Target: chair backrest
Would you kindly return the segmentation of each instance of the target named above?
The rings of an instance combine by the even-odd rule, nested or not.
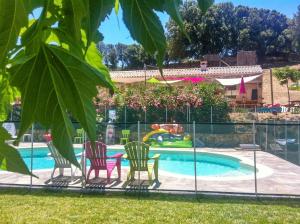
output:
[[[55,162],[55,166],[58,167],[63,168],[67,167],[67,168],[71,167],[71,163],[63,157],[61,155],[58,151],[53,144],[52,139],[52,137],[50,133],[47,133],[43,135],[43,136],[45,140],[49,150],[51,154],[51,158],[52,156]]]
[[[130,130],[122,130],[122,137],[125,138],[129,138],[130,132]]]
[[[95,142],[95,146],[94,150],[90,141],[89,141],[85,143],[86,158],[87,158],[90,160],[92,168],[93,167],[102,168],[106,168],[107,164],[106,161],[107,157],[106,155],[107,151],[107,147],[104,143],[100,142]]]
[[[77,138],[78,137],[83,137],[84,131],[83,129],[76,129]]]
[[[71,167],[71,163],[63,157],[61,155],[57,150],[53,144],[53,142],[51,141],[47,141],[47,145],[51,154],[51,158],[52,156],[55,162],[55,166],[59,168]]]
[[[9,134],[13,137],[16,136],[16,131],[15,124],[13,123],[4,123],[3,122],[2,127],[6,129]]]
[[[149,156],[148,157],[149,151],[149,145],[146,144],[142,142],[130,142],[125,145],[125,150],[127,154],[127,159],[129,160],[130,164],[130,166],[136,170],[145,171],[147,171],[148,167],[147,168],[148,164]]]

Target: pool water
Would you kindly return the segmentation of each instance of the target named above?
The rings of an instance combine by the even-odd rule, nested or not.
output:
[[[196,166],[197,176],[240,176],[249,175],[253,173],[253,167],[247,166],[240,163],[239,159],[233,157],[222,155],[210,153],[204,153],[200,152],[202,153],[197,153],[196,160]],[[172,173],[183,175],[187,175],[194,176],[194,154],[189,152],[179,152],[159,151],[160,156],[159,165],[160,170]],[[33,170],[49,169],[53,168],[54,164],[54,160],[48,156],[49,151],[48,148],[34,148],[33,153]],[[31,149],[19,149],[20,153],[28,167],[30,167],[31,159]],[[110,156],[116,153],[124,153],[124,150],[120,150],[108,149],[108,155]],[[128,160],[122,159],[122,166],[129,166]],[[81,153],[83,149],[75,149],[75,154]],[[150,152],[150,156],[154,155],[154,152]],[[87,162],[88,166],[89,164],[88,160]]]

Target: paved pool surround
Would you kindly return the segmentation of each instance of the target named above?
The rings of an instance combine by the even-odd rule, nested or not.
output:
[[[138,174],[136,174],[136,180],[130,182],[126,181],[128,171],[128,167],[122,167],[122,174],[121,181],[117,181],[117,171],[113,172],[111,184],[106,182],[106,171],[100,172],[100,178],[92,180],[91,184],[87,184],[83,187],[90,188],[112,188],[128,190],[133,189],[138,189],[140,184],[142,189],[157,190],[169,190],[194,191],[197,184],[197,191],[206,191],[238,193],[255,193],[255,180],[254,175],[246,178],[236,177],[197,177],[196,182],[194,176],[177,175],[169,172],[159,171],[159,182],[155,182],[150,185],[147,179],[146,173],[140,172],[140,180],[138,180]],[[295,195],[300,195],[300,167],[267,152],[256,150],[257,186],[257,193],[266,194]],[[82,173],[79,169],[75,172],[77,177],[74,182],[70,182],[70,171],[66,169],[64,178],[58,177],[52,182],[50,178],[52,169],[33,171],[40,178],[32,178],[32,185],[63,187],[76,187],[80,188],[84,185],[81,180]],[[197,148],[196,152],[207,152],[231,156],[240,159],[242,163],[249,165],[254,166],[254,151],[244,151],[232,148]],[[31,177],[2,171],[0,171],[0,184],[16,184],[29,185]],[[160,150],[185,151],[193,151],[193,149],[167,149],[151,149],[159,152]],[[32,144],[22,143],[19,148],[29,148]],[[46,147],[45,143],[35,143],[33,147]],[[116,145],[108,147],[119,149],[123,146]],[[74,145],[74,147],[81,147],[81,145]]]

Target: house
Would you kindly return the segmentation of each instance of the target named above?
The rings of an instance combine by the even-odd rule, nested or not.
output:
[[[225,94],[231,104],[256,105],[260,105],[263,103],[262,90],[262,80],[263,70],[260,65],[232,66],[222,67],[207,67],[203,64],[197,68],[171,69],[163,69],[163,75],[169,84],[174,85],[185,85],[189,82],[186,80],[205,80],[205,82],[218,82],[225,87]],[[143,84],[148,85],[147,81],[154,78],[158,80],[163,84],[167,82],[161,79],[163,78],[158,70],[137,70],[133,71],[113,71],[110,73],[113,81],[121,85]],[[246,90],[246,94],[240,95],[239,90],[242,76],[244,79]]]

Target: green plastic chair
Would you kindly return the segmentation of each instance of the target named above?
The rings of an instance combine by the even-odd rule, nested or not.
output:
[[[128,160],[129,160],[130,170],[127,177],[127,180],[134,180],[135,175],[135,171],[144,171],[148,172],[148,175],[149,181],[152,181],[152,175],[154,170],[155,180],[159,181],[158,180],[158,170],[160,154],[156,154],[152,157],[149,157],[149,145],[146,144],[142,142],[130,142],[125,145],[125,149],[126,153],[123,157],[124,158]],[[152,160],[154,162],[148,162]]]
[[[84,130],[82,129],[76,129],[76,137],[74,137],[74,143],[82,144],[84,141]]]
[[[122,137],[120,139],[120,143],[121,145],[126,144],[129,142],[130,130],[122,130]]]

